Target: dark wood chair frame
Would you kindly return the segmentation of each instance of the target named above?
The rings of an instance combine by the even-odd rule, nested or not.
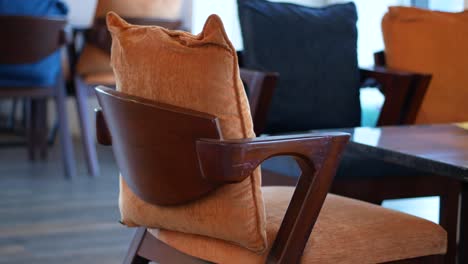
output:
[[[47,126],[46,122],[47,104],[47,99],[51,97],[55,98],[58,120],[63,161],[65,169],[65,176],[70,177],[75,176],[76,170],[71,133],[67,123],[66,98],[65,82],[61,71],[57,77],[55,85],[51,87],[0,87],[0,98],[17,99],[25,99],[26,110],[24,112],[26,115],[26,123],[28,153],[31,160],[35,159],[36,150],[39,149],[41,158],[45,159],[47,154]],[[2,41],[0,41],[0,63],[5,64],[22,64],[35,62],[49,55],[63,47],[71,41],[65,29],[66,24],[66,20],[49,17],[11,16],[0,16]],[[25,43],[34,43],[34,45],[25,45]]]
[[[140,198],[149,203],[157,205],[175,205],[187,203],[205,195],[222,185],[239,182],[245,179],[266,159],[280,155],[291,155],[297,160],[302,172],[280,228],[268,256],[267,263],[299,263],[304,249],[321,209],[336,170],[341,154],[350,136],[344,133],[322,133],[249,139],[226,140],[222,138],[217,118],[208,114],[158,103],[138,97],[132,96],[103,87],[97,87],[96,91],[102,110],[96,110],[96,129],[98,142],[105,145],[112,145],[117,162],[123,176],[130,187]],[[141,227],[137,229],[124,262],[128,264],[147,263],[154,261],[160,263],[207,263],[202,260],[183,253],[163,243]],[[416,259],[400,261],[394,263],[440,263],[442,256],[428,256]],[[160,129],[161,122],[171,130]],[[185,166],[176,166],[182,159]]]

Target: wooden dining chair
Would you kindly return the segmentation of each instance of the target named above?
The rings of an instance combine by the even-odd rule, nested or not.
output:
[[[0,42],[0,64],[22,64],[33,63],[45,58],[58,50],[68,43],[67,35],[64,29],[67,20],[49,17],[15,16],[0,16],[0,34],[3,38]],[[28,127],[27,137],[29,153],[30,158],[33,159],[35,155],[35,148],[39,147],[41,156],[45,158],[47,147],[46,104],[48,98],[55,98],[58,120],[60,136],[60,143],[62,151],[62,157],[66,176],[70,177],[74,176],[76,167],[75,163],[71,133],[68,124],[67,110],[65,105],[66,101],[66,95],[65,84],[62,72],[58,73],[54,85],[50,86],[6,87],[0,87],[0,98],[19,98],[26,99],[27,104],[31,109],[26,110]]]
[[[399,263],[440,263],[445,250],[445,232],[439,226],[427,221],[355,200],[327,194],[342,151],[350,135],[342,133],[322,133],[291,136],[228,140],[222,137],[217,118],[211,115],[165,104],[122,93],[109,88],[99,87],[95,89],[102,109],[96,110],[96,127],[98,143],[112,145],[117,162],[123,177],[135,194],[146,202],[156,205],[178,206],[198,200],[223,185],[242,181],[264,160],[277,155],[291,155],[295,157],[303,172],[296,187],[262,187],[265,194],[270,193],[265,199],[267,213],[274,208],[282,212],[281,217],[267,218],[267,229],[272,228],[275,235],[269,238],[269,252],[258,255],[250,251],[219,240],[211,241],[209,237],[185,243],[190,248],[182,249],[158,237],[158,230],[147,227],[138,227],[123,263],[187,263],[227,262],[250,263],[330,263],[335,256],[353,258],[360,255],[361,261]],[[189,250],[198,243],[206,243],[198,247],[216,252],[215,256],[203,258]],[[374,246],[381,243],[388,243],[392,248]],[[335,239],[340,236],[346,236],[355,241]],[[193,236],[178,233],[189,241]],[[176,166],[183,161],[185,166]],[[390,226],[399,228],[392,231]]]

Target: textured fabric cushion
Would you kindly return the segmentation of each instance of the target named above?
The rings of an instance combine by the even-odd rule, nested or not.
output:
[[[439,123],[468,121],[468,109],[466,105],[468,98],[468,76],[467,72],[468,54],[466,47],[468,43],[468,11],[460,13],[451,13],[439,12],[403,7],[391,7],[383,19],[382,25],[387,63],[390,67],[398,69],[432,74],[432,80],[416,119],[416,123]]]
[[[312,232],[300,263],[378,263],[430,255],[444,254],[446,250],[446,232],[439,226],[426,220],[356,200],[329,194],[322,209],[317,222]],[[149,231],[158,238],[169,245],[181,251],[196,257],[216,263],[265,263],[266,254],[258,255],[246,250],[219,240],[176,232],[150,229]],[[270,247],[280,226],[294,189],[293,187],[263,187],[263,191],[267,215],[267,231]]]
[[[197,36],[181,31],[173,31],[153,26],[134,26],[128,24],[112,12],[108,17],[108,26],[113,38],[111,60],[116,78],[117,90],[156,101],[211,114],[219,118],[221,131],[224,138],[229,139],[255,137],[247,98],[240,78],[235,49],[227,37],[220,19],[214,15],[209,17],[202,32]],[[157,227],[189,233],[200,234],[233,242],[255,251],[262,252],[266,246],[265,214],[260,186],[260,172],[258,168],[253,174],[240,183],[224,185],[206,197],[187,205],[172,207],[164,207],[154,206],[144,202],[134,195],[122,178],[121,181],[120,206],[123,222],[130,226],[139,225],[150,227]]]
[[[130,1],[124,0],[99,0],[97,4],[95,18],[104,17],[108,12],[113,11],[124,17],[142,18],[179,19],[181,10],[182,2],[181,0],[134,0]],[[91,44],[86,44],[84,48],[77,67],[77,70],[79,74],[84,76],[97,73],[108,73],[112,72],[112,68],[110,66],[110,57],[108,53],[98,48]]]
[[[360,125],[359,82],[360,77],[357,61],[357,31],[356,27],[357,15],[354,3],[334,5],[322,8],[311,8],[292,4],[280,3],[274,3],[263,0],[238,0],[239,13],[244,45],[244,67],[267,71],[275,71],[280,73],[279,81],[273,97],[267,119],[267,125],[265,133],[275,133],[327,128],[352,127]]]
[[[61,64],[60,51],[57,51],[35,63],[19,64],[0,64],[0,86],[16,87],[27,86],[50,86],[55,84],[57,76],[61,69]],[[9,0],[0,0],[0,15],[20,15],[44,17],[57,16],[65,16],[68,11],[65,4],[58,0],[17,0],[13,1]]]
[[[110,65],[110,54],[107,52],[91,44],[85,44],[85,45],[79,59],[77,66],[77,72],[81,75],[85,77],[90,74],[103,73],[112,73],[112,68]]]

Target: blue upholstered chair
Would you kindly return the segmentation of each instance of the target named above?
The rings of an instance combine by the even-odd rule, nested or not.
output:
[[[41,156],[45,159],[47,142],[46,107],[47,98],[54,97],[56,101],[61,144],[62,149],[66,175],[71,176],[75,174],[75,166],[71,135],[67,122],[67,114],[65,104],[66,94],[61,65],[60,50],[67,42],[65,30],[67,9],[63,3],[57,0],[20,0],[16,1],[0,0],[0,19],[1,23],[0,34],[3,38],[0,42],[0,98],[19,98],[24,99],[26,105],[29,109],[25,112],[27,116],[27,138],[30,158],[34,159],[36,146],[41,149]]]

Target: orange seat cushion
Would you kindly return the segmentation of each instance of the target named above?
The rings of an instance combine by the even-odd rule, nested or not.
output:
[[[436,123],[459,122],[468,120],[468,109],[466,105],[468,101],[468,73],[467,69],[468,55],[468,12],[456,13],[441,12],[405,7],[390,7],[382,22],[382,26],[387,64],[391,68],[423,73],[432,74],[432,80],[416,118],[416,123]]]
[[[239,73],[236,51],[227,37],[222,23],[219,17],[215,15],[209,17],[201,33],[196,36],[186,32],[169,30],[155,26],[138,26],[128,24],[114,13],[110,13],[107,18],[108,26],[113,39],[112,44],[111,60],[116,80],[117,90],[133,95],[146,98],[158,102],[207,113],[218,117],[220,124],[220,130],[224,138],[229,139],[250,138],[255,137],[249,106]],[[261,191],[260,172],[257,168],[253,174],[240,183],[224,185],[209,195],[187,205],[162,207],[149,204],[138,198],[121,177],[120,208],[123,222],[130,226],[159,227],[172,230],[218,238],[232,242],[258,252],[264,251],[267,244],[266,240],[265,215]],[[180,166],[185,165],[180,160]]]
[[[326,199],[315,226],[304,251],[301,263],[379,263],[432,255],[445,254],[447,245],[446,232],[440,226],[426,220],[364,202],[335,195],[329,194]],[[211,262],[228,264],[233,263],[264,263],[268,253],[256,254],[250,251],[220,240],[199,236],[164,230],[149,229],[149,232],[165,243],[185,253]],[[276,236],[294,190],[294,187],[262,187],[263,191],[267,217],[267,233],[270,248]]]

